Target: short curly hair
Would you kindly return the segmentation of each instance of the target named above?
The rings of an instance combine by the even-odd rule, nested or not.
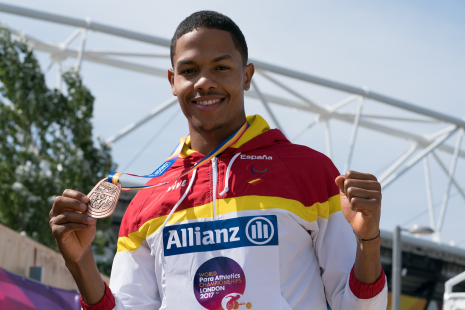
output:
[[[175,32],[171,41],[170,52],[171,63],[173,67],[173,60],[175,53],[176,44],[178,39],[185,34],[193,31],[199,28],[205,28],[222,30],[230,33],[236,48],[240,52],[244,66],[246,65],[248,60],[248,50],[245,38],[241,30],[229,17],[214,11],[206,11],[195,12],[181,22]]]

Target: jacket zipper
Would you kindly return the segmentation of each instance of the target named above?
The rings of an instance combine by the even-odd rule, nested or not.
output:
[[[212,191],[213,203],[213,220],[216,220],[217,215],[216,208],[216,202],[217,184],[217,162],[218,158],[217,157],[213,157],[215,158],[212,158],[212,169],[213,187]]]

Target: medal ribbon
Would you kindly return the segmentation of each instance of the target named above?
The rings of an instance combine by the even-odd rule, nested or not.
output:
[[[135,187],[122,187],[121,190],[126,191],[145,189],[152,188],[168,184],[188,174],[194,170],[207,163],[214,157],[223,152],[232,145],[237,142],[250,125],[247,121],[242,127],[224,141],[208,154],[203,157],[199,162],[189,169],[183,172],[178,176],[171,180],[152,185],[139,186]],[[172,166],[178,157],[188,136],[182,138],[179,144],[174,151],[163,164],[152,173],[147,175],[138,175],[126,173],[114,172],[109,175],[108,180],[111,183],[117,185],[120,176],[124,174],[137,177],[152,178],[161,176]]]

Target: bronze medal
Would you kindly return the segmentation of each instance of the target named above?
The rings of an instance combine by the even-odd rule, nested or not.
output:
[[[109,216],[113,213],[115,209],[120,195],[121,189],[121,184],[119,181],[117,186],[111,183],[105,178],[100,181],[90,192],[87,196],[90,200],[87,206],[87,215],[94,218],[104,218]]]

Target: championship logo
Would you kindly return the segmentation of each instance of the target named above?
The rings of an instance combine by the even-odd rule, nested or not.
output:
[[[240,265],[232,259],[227,257],[216,257],[207,261],[200,266],[195,274],[193,286],[196,298],[203,307],[209,310],[225,310],[238,309],[242,306],[247,309],[252,309],[252,303],[241,300],[242,296],[245,293],[246,281],[245,275]]]

